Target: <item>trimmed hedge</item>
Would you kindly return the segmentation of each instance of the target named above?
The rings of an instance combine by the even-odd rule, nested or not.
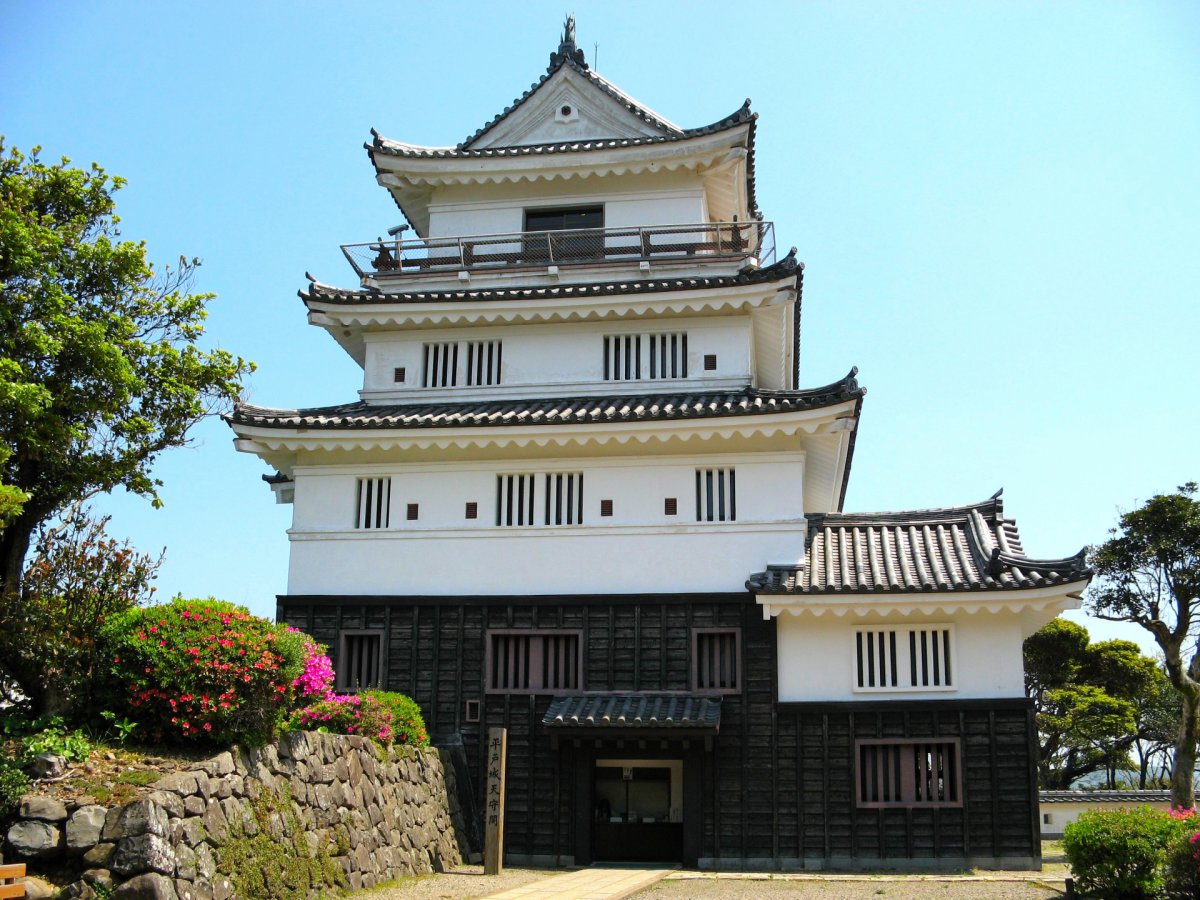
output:
[[[1131,809],[1086,811],[1064,829],[1063,846],[1078,887],[1084,896],[1114,900],[1154,900],[1165,897],[1196,897],[1197,873],[1196,847],[1200,840],[1200,823],[1194,810],[1166,812],[1144,806]]]

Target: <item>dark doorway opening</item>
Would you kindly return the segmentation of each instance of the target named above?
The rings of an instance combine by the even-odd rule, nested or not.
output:
[[[683,859],[683,760],[659,759],[596,759],[593,771],[593,858],[597,861],[628,862],[666,862],[678,864]]]

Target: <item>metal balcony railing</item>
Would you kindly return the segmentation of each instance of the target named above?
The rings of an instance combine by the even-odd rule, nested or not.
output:
[[[492,271],[536,267],[634,263],[660,261],[736,259],[756,257],[761,266],[774,261],[775,249],[773,223],[756,221],[662,226],[539,231],[405,240],[380,239],[374,242],[342,245],[342,251],[360,278],[382,275],[413,275],[468,271]]]

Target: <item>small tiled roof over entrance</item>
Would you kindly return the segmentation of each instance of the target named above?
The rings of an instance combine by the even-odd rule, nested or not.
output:
[[[543,719],[543,725],[549,729],[634,730],[663,730],[714,733],[720,728],[721,697],[668,693],[619,692],[614,693],[591,693],[558,697],[552,701]]]
[[[848,594],[988,591],[1042,588],[1069,584],[1089,579],[1092,573],[1085,564],[1085,550],[1069,558],[1050,560],[1029,559],[1024,553],[1014,520],[1004,518],[1000,494],[982,503],[956,508],[865,514],[834,514],[810,516],[807,552],[801,566],[773,566],[750,577],[746,587],[756,594]]]
[[[281,428],[346,429],[400,429],[597,424],[770,415],[816,409],[863,397],[865,390],[859,386],[854,369],[846,378],[824,387],[795,391],[768,391],[753,389],[722,392],[623,395],[615,396],[535,399],[510,399],[459,403],[427,402],[387,405],[356,402],[335,406],[304,409],[275,409],[240,403],[228,418],[229,424]]]

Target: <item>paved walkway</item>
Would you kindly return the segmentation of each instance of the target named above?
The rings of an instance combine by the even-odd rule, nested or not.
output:
[[[670,868],[635,868],[595,866],[558,875],[516,888],[489,895],[487,900],[621,900],[656,883],[671,873]]]

